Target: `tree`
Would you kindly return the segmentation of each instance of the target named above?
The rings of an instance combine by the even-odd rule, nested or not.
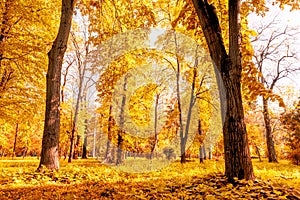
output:
[[[80,109],[80,105],[82,101],[82,97],[83,89],[87,89],[88,88],[84,88],[85,75],[87,70],[87,58],[89,54],[89,46],[86,41],[84,42],[85,50],[84,55],[81,54],[80,48],[74,34],[70,34],[72,35],[72,42],[75,48],[75,52],[76,56],[78,71],[79,80],[78,81],[78,91],[75,108],[72,128],[71,135],[71,140],[69,156],[68,162],[71,162],[73,156],[75,156],[76,158],[75,152],[76,146],[78,149],[78,145],[74,145],[75,139],[75,132],[77,128],[77,120]],[[77,141],[79,141],[80,136],[81,135],[77,134]]]
[[[297,32],[288,26],[284,27],[279,27],[279,21],[275,18],[265,25],[261,24],[257,29],[258,35],[253,40],[253,44],[256,51],[254,55],[254,60],[260,74],[258,77],[258,81],[264,86],[264,90],[257,91],[262,98],[262,102],[263,106],[262,110],[264,121],[265,131],[269,162],[278,162],[274,142],[273,130],[271,124],[269,102],[277,100],[279,101],[279,106],[284,107],[283,99],[278,95],[274,94],[276,87],[282,79],[285,79],[300,69],[297,65],[293,64],[297,61],[296,53],[293,51],[292,44],[286,41],[292,41],[296,39]]]
[[[241,0],[229,0],[228,4],[229,24],[229,53],[227,53],[222,36],[221,29],[215,7],[206,1],[198,1],[194,0],[192,1],[199,19],[205,38],[207,42],[210,54],[218,70],[221,74],[221,77],[224,84],[226,96],[226,105],[223,101],[223,107],[226,106],[226,111],[223,129],[225,161],[225,174],[230,181],[235,180],[232,178],[236,177],[249,180],[254,178],[253,170],[248,143],[248,139],[245,125],[241,92],[241,74],[242,70],[240,48],[241,43],[240,24],[240,14]]]
[[[50,45],[54,38],[58,21],[56,8],[58,4],[56,0],[44,4],[44,1],[38,0],[34,2],[24,1],[5,0],[0,2],[0,126],[2,131],[1,136],[2,151],[6,154],[12,153],[14,137],[12,132],[16,131],[16,120],[19,124],[18,128],[19,132],[16,142],[15,149],[17,153],[24,144],[28,149],[28,153],[38,154],[41,142],[38,138],[42,135],[41,127],[43,122],[46,77],[45,76],[47,59],[47,55],[43,53],[49,49]]]
[[[300,141],[300,101],[298,101],[298,102],[292,110],[288,111],[281,116],[281,120],[284,125],[284,126],[288,131],[288,138],[287,136],[288,143],[289,148],[290,146],[291,151],[289,154],[289,158],[291,159],[294,164],[299,165],[300,163],[300,149],[299,145]]]
[[[50,169],[59,169],[59,145],[60,123],[60,97],[61,75],[61,70],[65,51],[66,51],[68,39],[71,27],[71,23],[75,4],[75,0],[62,0],[61,17],[60,25],[56,39],[54,41],[51,49],[48,53],[49,62],[48,64],[46,98],[46,106],[45,117],[44,130],[42,144],[42,149],[40,163],[37,170],[43,170],[43,165]]]

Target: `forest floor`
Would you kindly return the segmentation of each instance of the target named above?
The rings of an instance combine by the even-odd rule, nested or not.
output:
[[[155,171],[144,173],[128,173],[102,164],[98,161],[90,158],[86,160],[74,160],[71,164],[61,160],[61,168],[58,172],[46,171],[43,174],[35,172],[38,165],[38,159],[26,158],[25,159],[5,160],[0,158],[0,199],[128,199],[229,199],[285,199],[300,200],[300,166],[290,165],[288,161],[281,161],[277,164],[269,163],[265,160],[261,162],[253,159],[256,180],[252,181],[238,180],[233,184],[227,182],[224,176],[224,161],[206,161],[201,165],[198,160],[194,160],[183,165],[178,162],[174,162],[165,167]],[[131,164],[134,165],[134,160],[130,160]]]

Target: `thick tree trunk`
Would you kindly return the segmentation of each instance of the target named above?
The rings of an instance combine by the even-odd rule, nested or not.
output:
[[[49,169],[59,169],[59,149],[60,119],[60,97],[61,75],[61,71],[64,54],[67,47],[67,43],[70,31],[72,18],[74,9],[75,0],[62,0],[61,19],[58,34],[53,44],[51,49],[48,54],[49,63],[48,64],[47,80],[46,101],[46,107],[44,129],[42,144],[41,158],[38,170],[41,171],[43,165]]]
[[[268,99],[264,97],[263,98],[263,114],[265,126],[267,146],[268,154],[268,158],[269,162],[278,162],[275,149],[273,138],[272,130],[270,122],[270,118],[268,106]]]
[[[192,0],[200,21],[201,26],[207,42],[211,56],[217,68],[221,73],[222,80],[224,84],[226,96],[226,111],[223,129],[225,160],[225,174],[230,181],[233,182],[235,177],[242,179],[253,179],[254,177],[253,169],[250,154],[246,129],[244,121],[244,116],[241,92],[241,72],[242,70],[240,52],[240,19],[239,17],[241,0],[229,0],[229,55],[227,54],[221,33],[219,22],[214,6],[203,0]]]

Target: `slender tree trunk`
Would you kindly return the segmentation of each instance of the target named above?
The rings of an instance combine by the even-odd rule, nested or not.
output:
[[[64,54],[67,47],[67,43],[70,31],[75,2],[75,0],[62,0],[61,18],[60,25],[56,39],[55,39],[51,49],[48,54],[49,64],[48,62],[47,82],[46,101],[46,105],[45,120],[40,163],[37,171],[43,171],[42,167],[43,165],[49,169],[59,169],[59,145],[60,123],[60,97],[61,75],[61,71]]]
[[[112,156],[112,161],[113,163],[116,159],[116,148],[114,145],[111,152]]]
[[[189,107],[188,110],[186,124],[185,128],[185,132],[183,136],[182,138],[181,136],[181,143],[182,151],[184,151],[184,152],[181,157],[181,163],[185,163],[186,161],[186,152],[185,154],[187,140],[189,135],[189,130],[191,119],[192,111],[195,101],[194,89],[195,89],[196,71],[196,65],[193,70],[193,77],[191,90],[190,97]]]
[[[225,174],[230,181],[233,182],[235,177],[242,179],[254,179],[254,175],[248,143],[248,138],[244,121],[244,116],[241,92],[241,73],[242,69],[240,51],[240,6],[241,0],[229,0],[229,55],[227,54],[221,33],[222,33],[216,11],[214,6],[203,0],[192,0],[200,21],[201,26],[207,42],[212,59],[220,72],[224,84],[226,96],[226,111],[223,129],[225,160]]]
[[[258,157],[260,162],[262,162],[261,157],[260,151],[259,148],[255,142],[253,142],[255,149],[255,151]]]
[[[71,138],[70,149],[68,162],[70,163],[72,160],[73,155],[74,157],[73,153],[74,155],[75,148],[77,148],[75,141],[75,134],[77,127],[76,128],[77,120],[79,111],[80,99],[82,87],[81,89],[81,85],[82,86],[80,83],[78,95],[77,97],[75,109],[73,122],[71,134]],[[77,132],[77,136],[78,138],[78,134]]]
[[[157,129],[158,119],[158,106],[159,100],[159,96],[157,93],[155,101],[155,108],[154,113],[155,111],[154,116],[155,114],[154,118],[155,116],[154,125],[154,141],[153,145],[151,149],[150,159],[153,159],[155,149],[157,145],[158,141],[158,133]]]
[[[209,150],[209,160],[212,160],[212,145],[210,143]]]
[[[208,159],[207,158],[206,152],[205,143],[203,143],[202,147],[203,145],[203,150],[204,160]]]
[[[270,121],[270,118],[268,106],[268,99],[264,97],[263,98],[263,114],[265,126],[266,136],[267,146],[268,154],[268,158],[269,162],[278,162],[275,149],[273,137]]]
[[[22,153],[22,157],[25,158],[27,156],[27,152],[28,148],[26,147],[25,146]]]
[[[78,145],[80,136],[78,134],[80,133],[77,133],[77,141],[75,144],[75,134],[77,127],[77,121],[80,108],[81,99],[82,89],[85,72],[85,66],[84,64],[82,72],[81,70],[81,62],[82,61],[78,60],[79,82],[79,85],[78,92],[75,109],[73,124],[72,129],[71,136],[71,140],[69,156],[68,162],[70,162],[72,161],[72,157],[77,159],[78,157],[79,156],[74,154],[77,153],[77,154],[79,153],[74,151],[78,151]],[[81,56],[77,55],[78,59],[80,59],[80,57]],[[78,52],[77,54],[79,54]]]
[[[88,124],[87,126],[88,122],[88,119],[85,119],[85,124],[84,139],[82,149],[82,154],[81,158],[83,159],[87,159],[88,158],[87,155],[87,145],[88,129]]]
[[[117,152],[117,156],[116,165],[120,165],[123,161],[123,142],[123,127],[125,122],[124,119],[124,111],[126,100],[126,95],[125,93],[127,89],[126,90],[127,81],[127,77],[125,77],[124,82],[123,89],[124,93],[122,97],[122,100],[120,114],[120,128],[118,132],[117,141],[117,148],[118,146]]]
[[[84,140],[82,150],[82,157],[80,158],[85,159],[89,158],[87,156],[87,147],[86,149],[87,145],[87,135],[84,135]]]
[[[203,139],[202,143],[201,145],[200,143],[199,154],[200,163],[204,163],[204,141]],[[201,137],[203,135],[201,121],[199,118],[198,123],[198,133],[200,136]]]
[[[204,149],[203,144],[202,144],[199,149],[199,155],[200,163],[204,163]]]
[[[15,130],[14,144],[13,147],[13,159],[16,155],[16,151],[17,139],[19,131],[19,125],[17,122]]]
[[[74,144],[73,159],[78,159],[79,153],[79,148],[78,150],[80,143],[80,137],[81,139],[80,135],[77,134],[76,140],[76,144],[75,142]]]
[[[112,131],[111,133],[112,129],[112,105],[110,105],[109,112],[108,125],[107,129],[108,133],[107,137],[108,137],[106,145],[106,150],[105,157],[103,162],[106,163],[113,163],[112,154],[112,150],[111,146],[112,147],[111,143],[112,137]]]
[[[65,98],[64,100],[64,94],[65,88],[67,81],[68,72],[73,63],[72,61],[71,63],[68,63],[70,64],[66,67],[66,71],[63,78],[63,83],[61,89],[61,102],[64,102]]]
[[[177,84],[176,85],[177,99],[179,114],[179,121],[180,125],[179,125],[180,143],[180,151],[181,163],[185,163],[186,161],[185,145],[184,140],[184,132],[183,127],[182,114],[181,105],[180,90],[180,86],[179,82],[180,78],[180,65],[178,59],[177,61],[177,65],[176,80]]]
[[[122,134],[123,134],[122,130],[119,130],[117,141],[118,148],[117,149],[117,154],[116,165],[120,165],[123,161],[123,155],[122,157],[123,153],[122,147],[123,139]]]

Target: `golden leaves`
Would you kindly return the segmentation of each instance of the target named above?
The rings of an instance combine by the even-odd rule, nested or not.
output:
[[[0,111],[2,118],[0,121],[0,126],[14,127],[17,120],[24,124],[30,124],[31,130],[27,129],[26,133],[40,133],[41,129],[36,130],[36,126],[39,126],[43,116],[45,91],[45,78],[47,63],[47,54],[55,35],[59,17],[58,10],[60,7],[60,1],[49,1],[46,5],[45,1],[38,0],[34,2],[30,1],[16,0],[18,1],[9,1],[1,2],[0,13],[0,44],[1,48],[0,53],[0,79],[7,77],[6,73],[11,73],[10,78],[6,80],[5,87],[5,91],[0,91]]]
[[[122,173],[111,168],[100,164],[96,160],[74,161],[71,165],[63,162],[59,172],[45,170],[45,173],[38,173],[34,172],[38,160],[17,160],[13,161],[1,160],[0,165],[3,170],[0,174],[0,193],[1,197],[11,199],[17,197],[21,199],[35,198],[52,199],[96,199],[100,198],[105,199],[131,199],[135,198],[144,199],[240,199],[254,199],[261,198],[286,199],[299,197],[297,173],[299,173],[299,167],[284,163],[276,165],[264,162],[254,162],[259,178],[254,181],[236,180],[234,184],[228,183],[226,179],[222,174],[223,170],[223,161],[206,161],[204,165],[197,162],[192,162],[182,165],[179,163],[174,163],[163,169],[155,172],[139,174]]]
[[[129,103],[129,113],[133,121],[139,126],[145,126],[149,125],[150,119],[150,108],[153,106],[155,94],[158,88],[158,85],[154,84],[148,84],[137,89],[133,95],[131,95]]]

